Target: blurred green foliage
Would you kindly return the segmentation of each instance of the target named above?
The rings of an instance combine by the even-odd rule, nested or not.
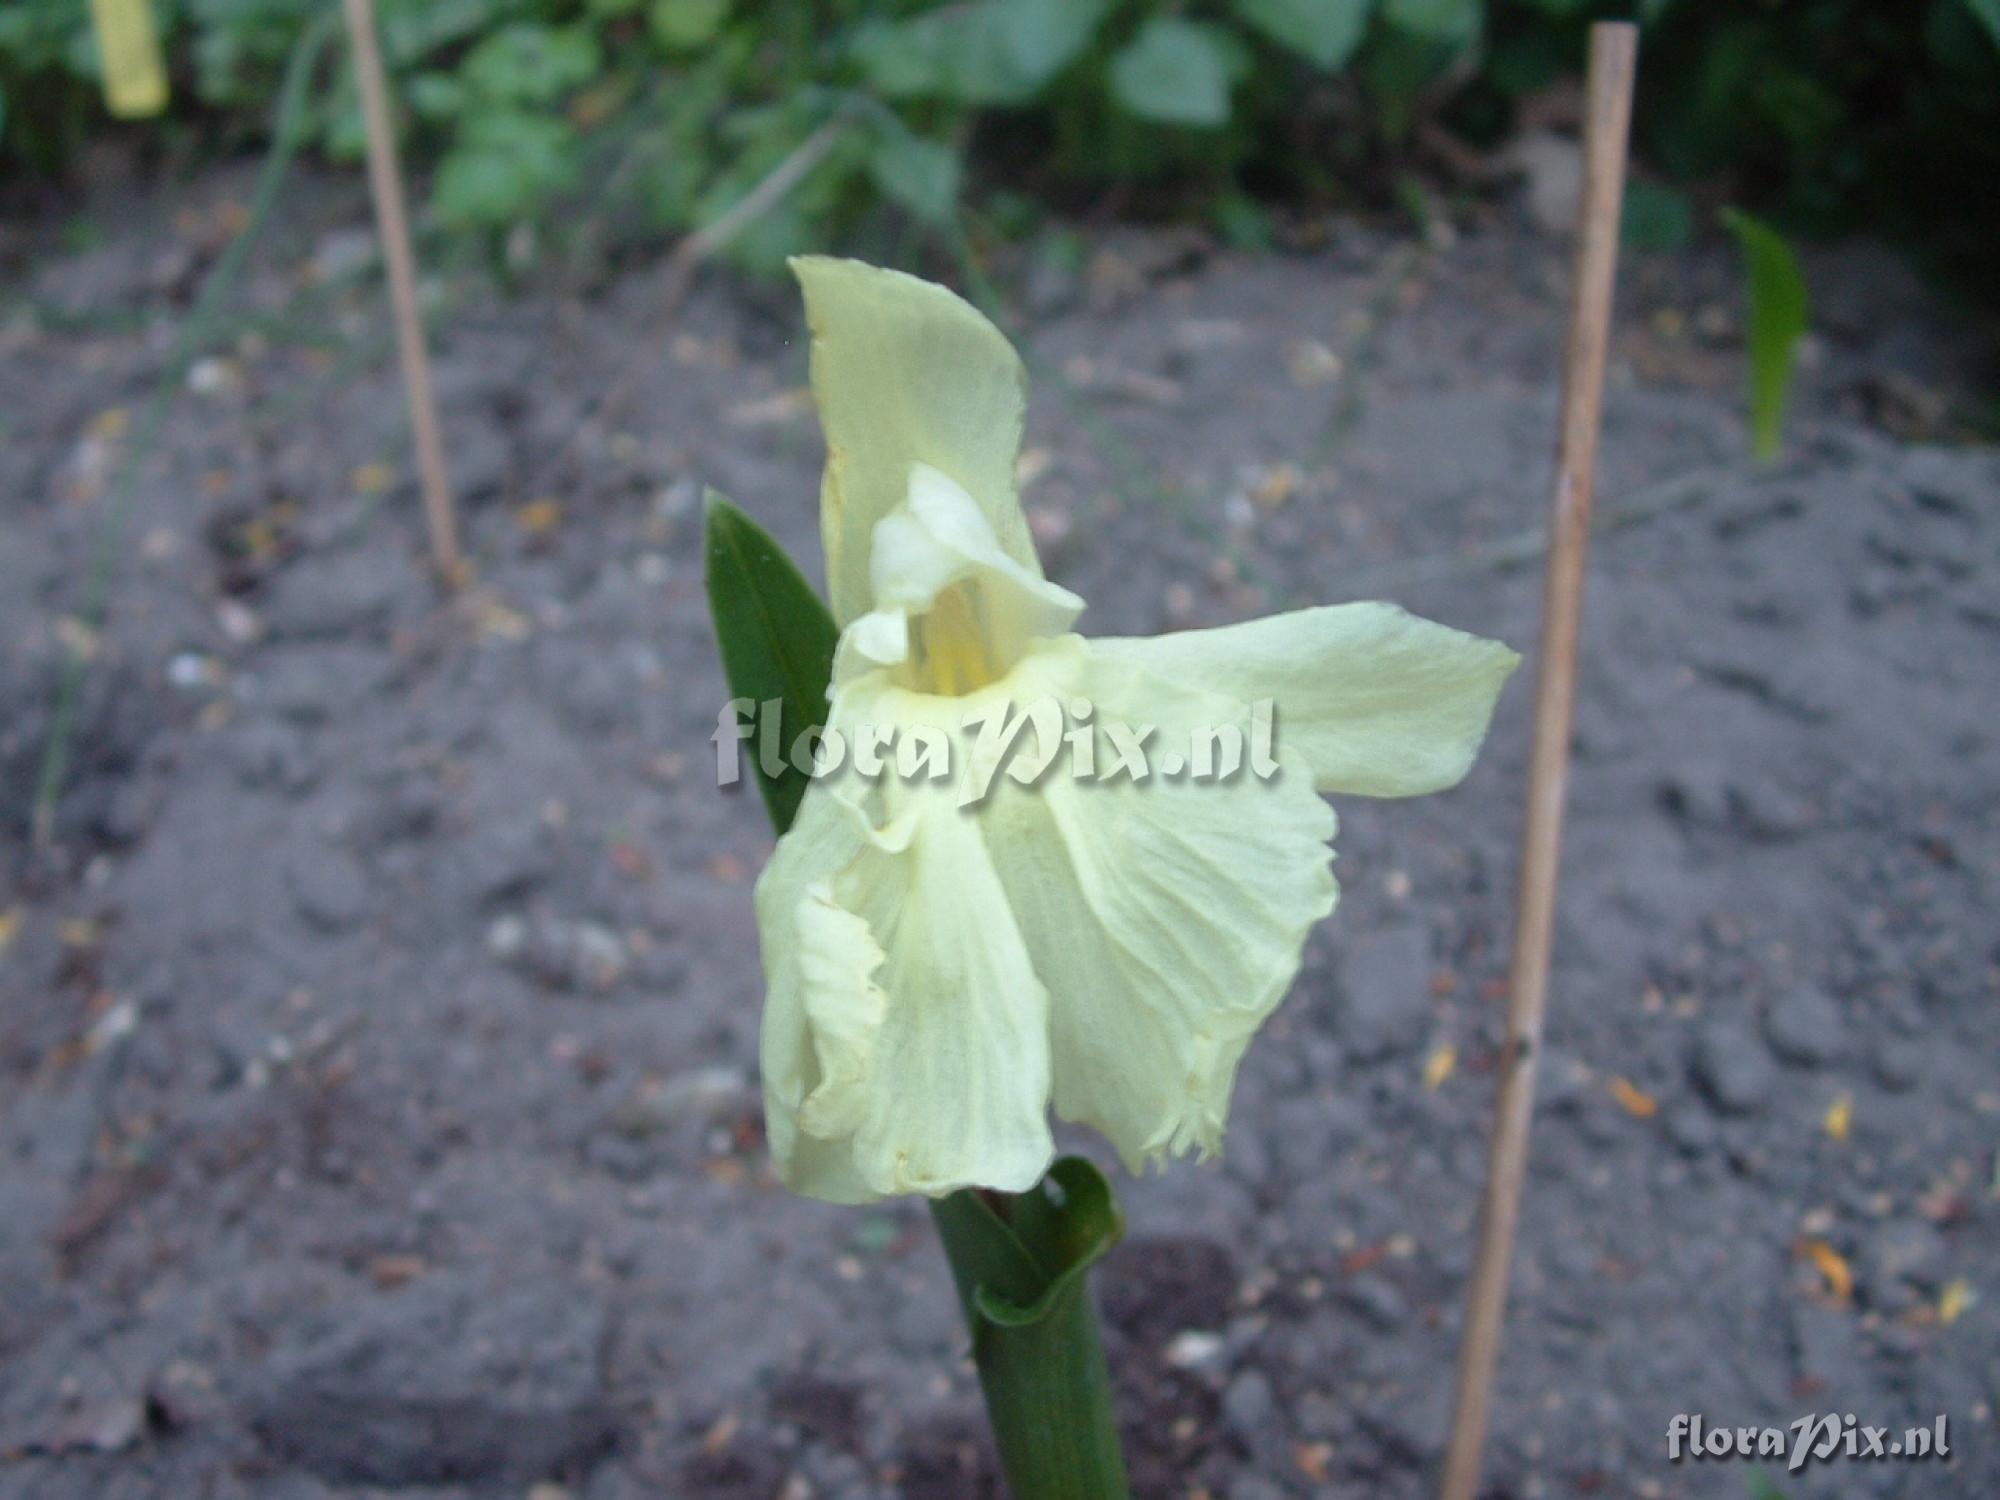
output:
[[[1748,311],[1749,397],[1754,454],[1767,461],[1779,453],[1784,415],[1790,391],[1797,347],[1808,328],[1809,300],[1807,287],[1795,255],[1780,235],[1767,225],[1737,209],[1724,210],[1724,222],[1737,239],[1744,267]]]
[[[1670,181],[1704,183],[1808,230],[1893,222],[1946,250],[1984,251],[2000,211],[1971,212],[1977,185],[2000,174],[2000,0],[1187,0],[513,0],[377,0],[381,32],[414,158],[431,165],[431,208],[447,229],[486,233],[591,220],[640,236],[709,224],[804,147],[797,184],[730,238],[729,253],[755,267],[836,239],[886,204],[934,234],[962,233],[966,165],[985,188],[980,222],[1002,230],[1032,204],[1072,204],[1115,191],[1117,206],[1208,215],[1232,241],[1255,242],[1269,224],[1260,201],[1390,195],[1421,127],[1433,122],[1477,146],[1502,140],[1522,105],[1575,70],[1589,20],[1624,13],[1647,23],[1638,137],[1646,159]],[[175,129],[225,147],[258,127],[290,43],[321,0],[154,0],[176,76]],[[116,129],[102,118],[86,0],[7,0],[0,7],[0,167],[57,172],[93,131]],[[337,160],[361,152],[352,78],[342,71],[319,100],[314,139]],[[1686,208],[1655,197],[1646,234],[1673,237]]]

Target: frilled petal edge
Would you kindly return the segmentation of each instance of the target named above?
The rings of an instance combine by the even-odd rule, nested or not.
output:
[[[1054,1154],[1045,1112],[1049,1095],[1048,1006],[976,824],[942,796],[917,795],[889,827],[875,828],[830,786],[815,784],[758,886],[758,917],[768,985],[762,1046],[768,1129],[779,1178],[802,1194],[843,1203],[910,1193],[939,1196],[969,1185],[1022,1192],[1040,1178]]]
[[[1300,761],[1293,757],[1269,781],[1244,773],[1218,781],[1161,776],[1081,781],[1056,775],[1037,787],[1007,786],[995,797],[989,839],[1002,882],[1038,972],[1050,987],[1054,1107],[1062,1118],[1099,1129],[1134,1172],[1169,1155],[1219,1149],[1237,1067],[1256,1029],[1282,1001],[1297,971],[1308,931],[1335,906],[1337,890],[1330,866],[1335,820]],[[1098,720],[1151,725],[1162,753],[1195,734],[1242,718],[1242,706],[1219,695],[1162,686],[1148,675],[1071,637]]]

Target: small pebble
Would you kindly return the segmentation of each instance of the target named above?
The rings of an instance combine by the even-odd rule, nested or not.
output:
[[[1801,986],[1784,995],[1771,1008],[1765,1019],[1765,1034],[1773,1051],[1785,1062],[1808,1068],[1823,1067],[1838,1058],[1846,1044],[1845,1023],[1837,1003],[1826,992],[1814,986]]]
[[[1745,1115],[1758,1113],[1769,1105],[1776,1082],[1776,1070],[1767,1047],[1757,1035],[1739,1022],[1723,1020],[1707,1023],[1697,1036],[1692,1066],[1694,1081],[1720,1114]]]
[[[1924,1072],[1922,1048],[1916,1042],[1904,1039],[1892,1039],[1882,1043],[1873,1050],[1873,1064],[1875,1077],[1884,1088],[1897,1093],[1907,1092],[1920,1082]]]
[[[311,926],[330,935],[347,931],[360,923],[368,909],[370,891],[368,878],[353,857],[339,850],[321,846],[297,855],[286,868],[287,885],[299,913]]]

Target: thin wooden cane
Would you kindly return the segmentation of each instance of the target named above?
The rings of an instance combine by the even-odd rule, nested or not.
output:
[[[404,196],[371,0],[344,0],[365,131],[370,188],[391,294],[393,318],[416,449],[433,564],[441,582],[449,589],[462,581],[463,571],[458,545],[454,510],[417,295],[415,272],[404,207]]]
[[[1522,1191],[1553,934],[1564,790],[1568,767],[1583,570],[1588,537],[1637,46],[1637,29],[1629,23],[1599,23],[1591,28],[1587,94],[1584,189],[1581,201],[1543,613],[1543,624],[1510,978],[1510,1008],[1499,1070],[1497,1114],[1481,1216],[1478,1249],[1456,1378],[1453,1417],[1440,1500],[1473,1500],[1478,1481]]]

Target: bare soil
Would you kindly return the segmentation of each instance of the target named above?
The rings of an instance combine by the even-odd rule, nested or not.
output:
[[[588,295],[504,296],[446,277],[435,354],[477,588],[445,608],[426,579],[399,392],[352,185],[300,184],[237,302],[233,337],[192,373],[139,467],[48,855],[28,844],[36,770],[122,448],[244,179],[224,172],[163,199],[108,200],[88,250],[46,241],[10,275],[0,340],[0,1497],[148,1497],[931,1500],[998,1493],[946,1271],[917,1202],[843,1211],[789,1197],[768,1178],[754,1074],[760,983],[748,890],[770,844],[756,800],[715,790],[709,740],[723,696],[701,590],[699,493],[713,483],[815,566],[816,435],[792,294],[709,277],[667,331],[655,323],[664,269],[637,266]],[[1895,1430],[1949,1415],[1951,1464],[1843,1463],[1782,1481],[1794,1497],[2000,1494],[2000,1203],[1995,1190],[2000,874],[2000,454],[1936,439],[1983,372],[1964,325],[1881,251],[1855,245],[1813,259],[1817,321],[1784,459],[1747,461],[1734,267],[1721,248],[1627,261],[1607,418],[1545,1084],[1488,1469],[1493,1496],[1746,1496],[1748,1465],[1667,1463],[1676,1412],[1735,1427],[1837,1410]],[[1566,254],[1512,212],[1446,246],[1344,223],[1314,252],[1242,256],[1162,235],[1105,235],[1085,271],[1007,277],[1036,376],[1026,492],[1052,574],[1091,601],[1087,631],[1150,632],[1374,595],[1532,650]],[[1442,1446],[1488,1119],[1526,741],[1524,673],[1473,776],[1448,796],[1340,804],[1343,901],[1243,1073],[1225,1159],[1121,1186],[1132,1230],[1099,1279],[1141,1496],[1427,1496]],[[623,409],[592,415],[598,396],[636,359]]]

